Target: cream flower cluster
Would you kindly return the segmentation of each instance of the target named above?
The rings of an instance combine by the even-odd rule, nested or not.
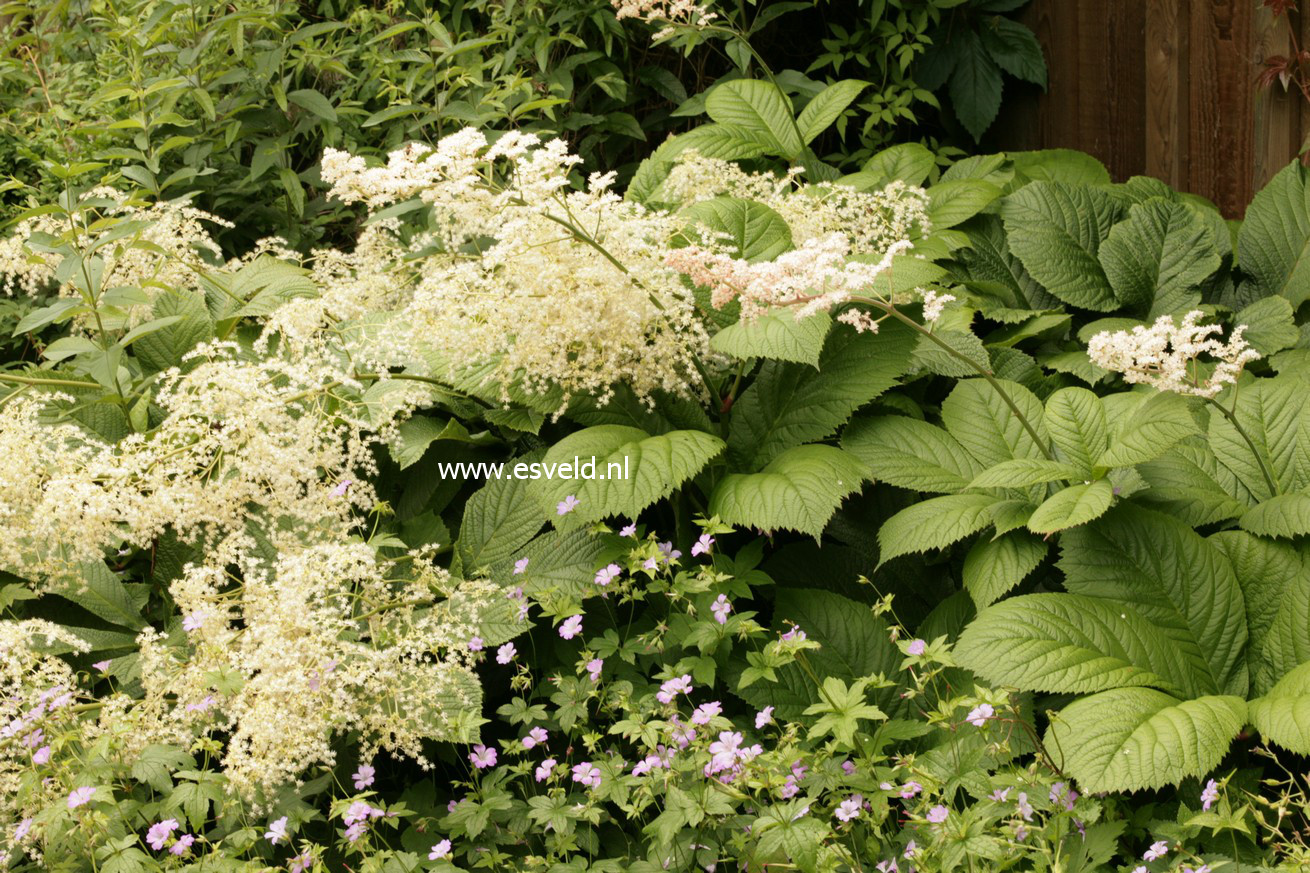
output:
[[[1129,331],[1101,332],[1092,337],[1088,345],[1088,353],[1092,362],[1103,369],[1120,373],[1127,382],[1148,384],[1162,391],[1211,398],[1220,393],[1226,385],[1235,383],[1245,365],[1261,357],[1243,338],[1246,325],[1235,326],[1227,344],[1215,336],[1223,330],[1218,324],[1203,325],[1198,323],[1205,314],[1198,310],[1187,313],[1180,324],[1176,324],[1172,316],[1161,316],[1149,327],[1138,326]]]
[[[611,0],[617,19],[636,18],[652,23],[699,25],[708,24],[718,16],[703,3],[697,3],[692,0]],[[666,27],[654,34],[654,39],[658,40],[672,33],[673,27]]]
[[[113,244],[101,246],[96,253],[105,263],[100,285],[104,288],[131,287],[145,290],[149,296],[163,288],[198,287],[196,266],[206,258],[216,260],[221,253],[205,225],[232,227],[231,223],[181,202],[163,202],[147,205],[129,199],[112,187],[97,187],[81,196],[74,219],[63,213],[49,213],[20,221],[0,243],[0,288],[10,295],[18,291],[33,295],[55,280],[62,256],[39,251],[31,245],[33,238],[45,234],[84,250],[101,231],[87,229],[97,222],[107,220],[129,220],[139,227]],[[70,281],[60,287],[61,297],[77,296]]]
[[[442,139],[434,149],[412,144],[392,154],[384,167],[368,167],[361,159],[333,151],[324,157],[323,175],[335,197],[374,208],[417,196],[431,206],[431,230],[406,242],[378,237],[364,258],[333,259],[331,269],[354,275],[354,283],[387,285],[379,294],[409,289],[396,323],[408,326],[411,348],[430,348],[456,379],[475,378],[506,401],[513,383],[534,394],[561,388],[566,402],[571,393],[588,392],[605,397],[615,383],[627,383],[640,398],[659,390],[685,394],[697,357],[706,353],[707,336],[679,274],[663,263],[669,241],[681,227],[671,215],[627,202],[611,189],[613,175],[593,176],[586,188],[573,188],[569,176],[578,161],[559,140],[541,144],[533,135],[510,133],[489,144],[482,133],[469,129]]]

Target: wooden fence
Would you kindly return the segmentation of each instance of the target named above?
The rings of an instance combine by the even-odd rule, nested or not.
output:
[[[1049,92],[1020,94],[1009,100],[996,128],[996,144],[1003,149],[1073,147],[1100,157],[1117,180],[1145,173],[1215,201],[1227,217],[1241,217],[1253,193],[1295,156],[1310,126],[1310,110],[1297,93],[1285,94],[1280,84],[1260,94],[1255,83],[1267,55],[1290,54],[1287,22],[1276,22],[1258,0],[1033,0],[1023,15],[1044,46],[1050,71]],[[1310,28],[1302,26],[1298,38],[1305,47]]]

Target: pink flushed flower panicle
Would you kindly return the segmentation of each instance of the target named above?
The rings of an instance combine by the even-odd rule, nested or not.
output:
[[[1158,390],[1212,399],[1230,384],[1234,384],[1247,363],[1260,359],[1261,355],[1249,346],[1243,335],[1248,326],[1240,324],[1233,329],[1228,344],[1215,337],[1222,332],[1222,325],[1202,325],[1198,323],[1205,315],[1201,310],[1195,310],[1186,314],[1178,325],[1170,315],[1161,316],[1149,327],[1138,326],[1129,331],[1105,331],[1094,335],[1088,343],[1088,356],[1097,367],[1121,374],[1129,384],[1149,384]],[[1198,366],[1205,357],[1214,367],[1206,379]]]
[[[835,232],[806,240],[797,248],[770,261],[754,263],[727,254],[715,248],[695,244],[672,250],[666,257],[666,263],[689,278],[694,284],[709,289],[712,305],[720,310],[735,300],[741,303],[742,320],[750,322],[774,309],[792,308],[798,319],[845,305],[855,295],[871,292],[882,274],[890,268],[894,258],[912,248],[908,239],[893,242],[877,263],[849,260],[853,253],[850,240],[845,234]]]

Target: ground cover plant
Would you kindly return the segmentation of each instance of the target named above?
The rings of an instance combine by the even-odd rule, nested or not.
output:
[[[291,191],[216,165],[152,121],[73,137],[10,186],[21,201],[0,247],[10,332],[0,385],[0,862],[12,870],[746,871],[1249,871],[1305,869],[1310,809],[1310,462],[1304,453],[1310,175],[1293,163],[1256,196],[1243,222],[1224,222],[1212,205],[1144,177],[1117,184],[1090,156],[1064,151],[945,156],[914,141],[835,161],[815,147],[860,113],[868,82],[840,78],[805,92],[754,53],[704,94],[704,121],[653,146],[623,177],[556,136],[480,117],[433,132],[426,121],[343,135],[318,100],[285,85],[284,117],[327,216],[319,231],[260,237],[258,232],[314,223]],[[320,51],[332,26],[283,40],[289,9],[237,9],[209,22],[157,3],[136,35],[215,34],[260,52]],[[752,35],[715,8],[681,3],[619,3],[604,13],[689,54],[716,42],[750,54]],[[900,10],[958,35],[946,53],[986,51],[1006,71],[1011,2],[932,2]],[[205,100],[166,78],[133,84],[138,120]],[[156,64],[166,51],[100,30],[131,63]],[[378,18],[358,51],[419,32]],[[228,207],[258,197],[274,219],[238,224]],[[477,77],[409,84],[454,101]],[[160,183],[168,152],[180,160],[175,191]],[[402,87],[382,76],[340,88]],[[467,48],[506,62],[496,41]],[[127,129],[138,155],[108,143]]]

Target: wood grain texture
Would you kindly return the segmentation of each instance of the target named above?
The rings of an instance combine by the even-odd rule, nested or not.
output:
[[[1116,181],[1144,173],[1214,201],[1227,217],[1241,217],[1253,193],[1296,154],[1310,126],[1310,111],[1297,94],[1288,95],[1278,88],[1257,94],[1256,79],[1265,56],[1287,52],[1286,23],[1274,21],[1256,0],[1033,0],[1020,19],[1036,32],[1045,49],[1050,71],[1050,91],[1008,97],[993,142],[1002,149],[1076,147],[1104,161]],[[1302,21],[1300,39],[1310,36]]]

